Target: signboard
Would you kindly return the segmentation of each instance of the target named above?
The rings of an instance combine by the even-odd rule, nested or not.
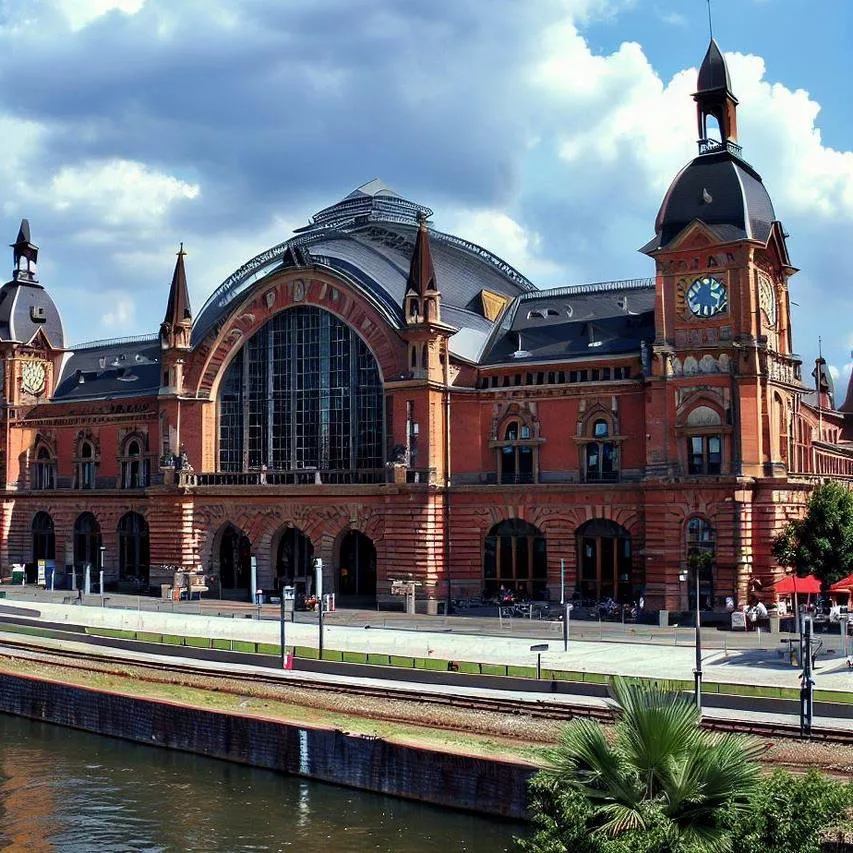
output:
[[[731,614],[731,626],[732,630],[747,630],[747,614],[743,611],[733,611]]]
[[[43,587],[47,587],[46,566],[46,559],[39,559],[37,562],[37,585]]]

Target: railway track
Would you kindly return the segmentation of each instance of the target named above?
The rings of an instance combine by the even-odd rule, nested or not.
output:
[[[162,660],[141,660],[129,655],[118,661],[111,656],[96,653],[43,647],[37,643],[4,639],[0,646],[0,657],[22,659],[87,672],[126,675],[126,667],[151,672],[150,677],[134,673],[133,678],[154,683],[179,681],[183,678],[203,678],[213,683],[207,689],[238,695],[245,692],[233,684],[260,685],[277,688],[297,687],[319,692],[390,701],[413,702],[455,709],[559,722],[582,717],[611,723],[615,717],[608,707],[567,701],[557,702],[534,698],[503,698],[447,693],[431,690],[429,685],[418,683],[379,685],[301,673],[295,678],[284,678],[278,670],[275,675],[262,669],[252,673],[225,671]],[[712,731],[746,734],[762,738],[800,739],[800,726],[777,721],[769,722],[727,718],[714,716],[703,718],[702,727]],[[812,728],[811,740],[830,744],[853,745],[853,731],[816,726]]]

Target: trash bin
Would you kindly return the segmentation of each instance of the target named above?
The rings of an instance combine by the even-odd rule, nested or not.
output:
[[[171,588],[172,588],[170,584],[161,584],[160,587],[161,592],[160,595],[161,599],[165,600],[169,600],[171,597]]]
[[[12,569],[12,585],[23,585],[25,578],[25,569],[22,565],[21,567],[16,567]]]
[[[660,610],[658,613],[659,623],[659,627],[664,628],[669,626],[669,610]]]
[[[426,608],[427,615],[438,616],[438,601],[432,597],[427,600],[427,610]]]

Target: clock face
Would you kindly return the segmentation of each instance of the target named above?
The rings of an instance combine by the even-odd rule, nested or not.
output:
[[[777,316],[776,300],[773,286],[770,278],[763,274],[759,274],[759,305],[766,319],[767,324],[772,327],[776,326]]]
[[[695,280],[690,286],[686,293],[687,304],[693,314],[698,317],[707,318],[726,312],[728,307],[727,289],[725,285],[716,278],[709,276],[705,276]]]
[[[36,361],[30,361],[25,363],[22,369],[22,388],[24,391],[35,395],[39,394],[44,390],[46,381],[46,371],[43,363]]]

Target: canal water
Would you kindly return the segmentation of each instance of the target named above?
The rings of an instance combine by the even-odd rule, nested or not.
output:
[[[191,755],[96,736],[0,714],[0,850],[34,853],[83,853],[109,851],[298,851],[304,853],[364,853],[368,851],[496,853],[513,850],[512,836],[524,832],[521,825],[449,811]]]

